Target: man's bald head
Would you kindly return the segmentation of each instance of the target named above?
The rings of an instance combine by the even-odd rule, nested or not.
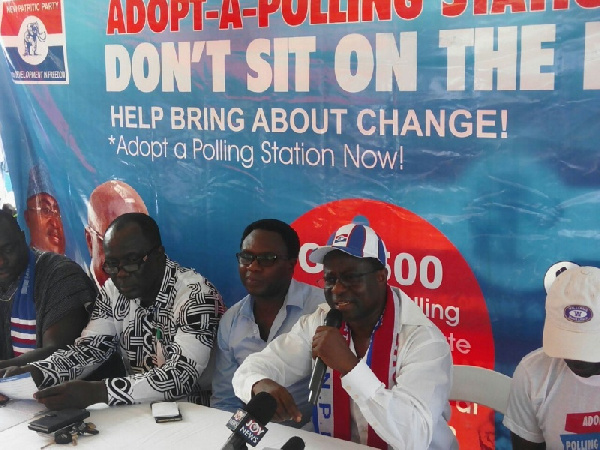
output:
[[[96,187],[92,192],[90,196],[88,208],[88,225],[103,235],[110,224],[119,216],[125,213],[138,212],[148,214],[147,209],[141,197],[131,186],[124,182],[117,180],[110,180]]]
[[[123,181],[115,180],[110,180],[94,188],[91,194],[88,205],[88,225],[85,230],[86,240],[91,258],[91,266],[98,283],[101,287],[108,278],[102,270],[102,266],[104,262],[103,237],[108,226],[118,217],[126,213],[138,213],[149,214],[145,204],[135,189]]]

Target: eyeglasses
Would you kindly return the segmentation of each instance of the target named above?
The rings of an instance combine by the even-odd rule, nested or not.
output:
[[[383,269],[375,269],[370,271],[359,273],[354,272],[341,274],[338,276],[325,276],[318,280],[319,286],[325,289],[333,289],[339,281],[344,287],[350,289],[359,287],[362,282],[362,278],[366,275],[374,273]]]
[[[144,255],[136,260],[123,263],[113,264],[105,262],[102,266],[104,272],[109,275],[116,275],[121,269],[127,273],[133,273],[138,271],[144,265],[151,253],[158,249],[161,246],[155,246]]]
[[[260,267],[272,267],[278,259],[284,260],[289,258],[287,256],[279,255],[272,253],[265,253],[256,255],[251,253],[244,252],[236,253],[236,255],[239,264],[245,266],[249,266],[256,260]]]
[[[57,208],[55,209],[44,206],[42,207],[29,207],[26,209],[34,211],[38,211],[46,218],[52,217],[52,216],[56,217],[60,217],[60,210]]]
[[[88,226],[87,229],[93,234],[94,234],[99,241],[102,242],[104,241],[104,237],[103,234],[102,234],[90,226]]]

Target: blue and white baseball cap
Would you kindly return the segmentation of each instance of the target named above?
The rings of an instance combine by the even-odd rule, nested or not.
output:
[[[386,249],[383,240],[377,235],[373,229],[366,225],[351,223],[341,227],[334,233],[330,237],[326,245],[319,247],[309,255],[309,260],[315,263],[322,263],[325,256],[330,252],[334,250],[340,250],[352,256],[360,258],[374,258],[380,261],[382,265],[386,266]]]

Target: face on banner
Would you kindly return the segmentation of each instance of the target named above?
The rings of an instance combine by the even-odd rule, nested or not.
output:
[[[27,208],[24,214],[26,223],[30,233],[30,245],[40,250],[64,254],[66,244],[63,226],[60,209],[57,200],[50,194],[44,192],[28,198],[27,203]]]
[[[326,243],[330,235],[343,225],[353,222],[369,225],[384,241],[387,251],[388,283],[403,290],[443,332],[450,346],[454,363],[494,368],[494,344],[487,305],[473,273],[461,254],[446,237],[426,221],[415,214],[403,208],[383,202],[364,199],[347,199],[321,205],[304,214],[292,223],[300,238],[302,244],[295,279],[316,285],[322,274],[323,265],[310,262],[308,257],[315,248]],[[493,415],[488,408],[464,402],[455,404],[450,424],[455,430],[460,443],[479,443],[481,435],[485,429],[485,441],[489,441],[494,429]]]
[[[314,284],[323,271],[306,258],[314,246],[323,244],[336,228],[355,219],[367,222],[387,241],[388,284],[400,287],[446,335],[455,363],[478,365],[510,374],[524,355],[540,345],[544,315],[544,292],[539,281],[551,263],[564,259],[600,265],[597,253],[600,121],[588,120],[600,115],[600,3],[596,0],[508,2],[502,0],[446,1],[376,2],[366,10],[361,2],[261,2],[101,0],[92,2],[32,0],[0,1],[0,134],[12,172],[18,210],[26,211],[29,163],[45,162],[49,174],[37,177],[36,193],[50,193],[60,206],[67,256],[89,266],[99,285],[104,283],[102,237],[107,225],[121,212],[148,210],[159,223],[168,254],[187,267],[194,267],[214,282],[230,306],[246,294],[235,259],[242,225],[267,216],[295,222],[304,244],[294,277]],[[451,423],[465,417],[473,419],[471,431],[455,425],[462,448],[487,448],[494,439],[487,434],[493,419],[483,408],[461,402],[456,405]],[[109,179],[128,181],[146,202],[136,201],[132,192],[114,200],[91,193]],[[496,438],[496,445],[504,449],[509,440]],[[508,430],[497,428],[503,439]]]

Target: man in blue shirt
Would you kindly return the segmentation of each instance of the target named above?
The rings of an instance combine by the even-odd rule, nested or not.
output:
[[[213,395],[210,406],[233,412],[237,409],[243,407],[242,401],[234,395],[231,381],[234,373],[247,356],[265,348],[267,344],[280,335],[288,332],[301,316],[315,311],[318,305],[325,300],[321,289],[296,281],[292,279],[300,248],[299,237],[292,227],[282,221],[274,219],[264,219],[252,223],[246,227],[241,238],[240,251],[237,255],[240,278],[248,293],[243,299],[234,305],[225,313],[220,322],[217,339],[216,369],[213,379]],[[288,389],[307,420],[311,417],[311,406],[308,402],[307,392],[309,380],[307,376]],[[297,427],[303,425],[291,422],[286,423]]]

